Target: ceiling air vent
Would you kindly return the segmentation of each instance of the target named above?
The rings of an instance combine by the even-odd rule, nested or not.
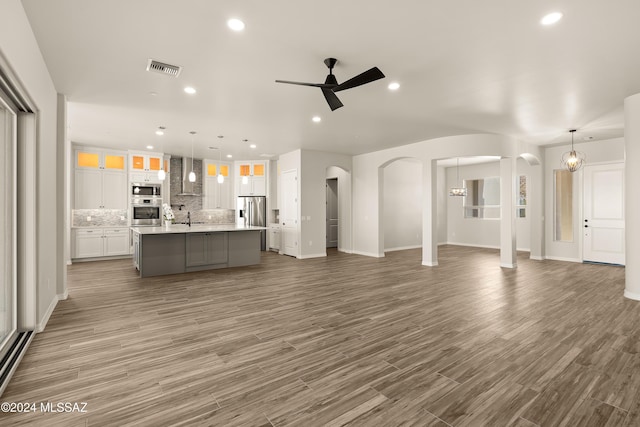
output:
[[[149,59],[147,65],[147,71],[150,71],[171,76],[178,77],[182,69],[182,67],[174,65],[167,64],[162,62],[151,59]]]

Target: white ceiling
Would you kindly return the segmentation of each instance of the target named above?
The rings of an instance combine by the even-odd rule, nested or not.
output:
[[[173,155],[191,155],[191,130],[195,130],[195,157],[212,157],[209,146],[219,146],[237,159],[258,158],[261,153],[280,154],[300,148],[358,154],[448,135],[476,133],[506,134],[534,144],[547,145],[569,141],[568,128],[579,128],[576,138],[606,139],[623,135],[623,99],[640,91],[640,0],[597,1],[593,0],[400,0],[392,1],[198,0],[22,0],[25,9],[58,92],[68,96],[69,139],[80,144],[144,150],[148,144]],[[322,62],[327,57],[339,58],[334,73],[341,82],[377,65],[388,77],[338,94],[345,106],[331,113],[319,89],[274,83],[276,79],[323,82],[328,70]],[[178,78],[146,72],[147,59],[151,58],[185,67]],[[558,9],[565,17],[555,26],[543,27],[538,23],[542,16]],[[239,34],[228,29],[225,22],[233,16],[244,20],[247,28]],[[391,80],[402,84],[396,93],[386,89]],[[183,93],[185,85],[197,88],[195,96]],[[157,137],[154,133],[158,126],[166,126],[165,136]],[[312,123],[313,115],[322,116],[322,123]]]

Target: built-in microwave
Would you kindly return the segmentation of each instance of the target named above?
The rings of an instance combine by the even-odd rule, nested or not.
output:
[[[139,183],[131,183],[131,197],[161,197],[161,184]]]
[[[162,223],[162,200],[154,197],[133,197],[131,205],[131,226],[160,226]]]

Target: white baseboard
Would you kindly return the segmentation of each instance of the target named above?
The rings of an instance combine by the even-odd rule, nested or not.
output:
[[[571,262],[581,263],[583,261],[582,260],[574,258],[557,257],[553,256],[545,256],[545,259],[550,260],[560,261]]]
[[[423,261],[422,264],[423,266],[434,267],[438,266],[438,262],[427,262]]]
[[[631,292],[625,289],[624,293],[624,297],[628,298],[629,299],[640,301],[640,294],[633,292]]]
[[[354,252],[351,250],[344,249],[339,247],[338,249],[337,247],[338,252],[340,252],[348,254],[352,254]]]
[[[302,255],[297,258],[299,259],[306,259],[315,258],[326,257],[326,251],[325,253],[319,254],[312,254]]]
[[[516,268],[517,268],[517,263],[502,263],[501,262],[500,267],[513,269]]]
[[[64,293],[60,294],[57,295],[59,301],[62,300],[66,300],[68,297],[68,289],[65,289]]]
[[[352,253],[354,254],[372,257],[379,258],[380,258],[384,257],[384,253],[380,254],[365,252],[354,250]]]
[[[445,244],[450,245],[468,247],[473,247],[491,249],[498,249],[499,251],[500,247],[498,246],[486,245],[472,244],[462,243],[452,242],[448,242]]]
[[[389,248],[385,249],[385,252],[389,252],[405,250],[422,248],[422,245],[411,245],[413,246],[408,246]]]
[[[48,308],[40,322],[37,323],[35,332],[38,333],[42,332],[45,328],[47,323],[57,304],[59,300],[58,296],[56,295],[52,300]]]
[[[530,256],[530,259],[535,260],[541,261],[545,259],[544,257],[540,256]]]

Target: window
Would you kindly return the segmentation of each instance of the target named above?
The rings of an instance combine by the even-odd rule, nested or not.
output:
[[[464,215],[465,218],[495,219],[500,219],[500,177],[488,177],[483,179],[465,180],[464,185],[467,190],[467,194],[463,199]]]
[[[520,175],[518,179],[518,198],[516,204],[516,218],[526,218],[527,193],[527,177],[524,175]]]
[[[566,170],[554,170],[554,240],[558,241],[573,242],[573,174]]]

